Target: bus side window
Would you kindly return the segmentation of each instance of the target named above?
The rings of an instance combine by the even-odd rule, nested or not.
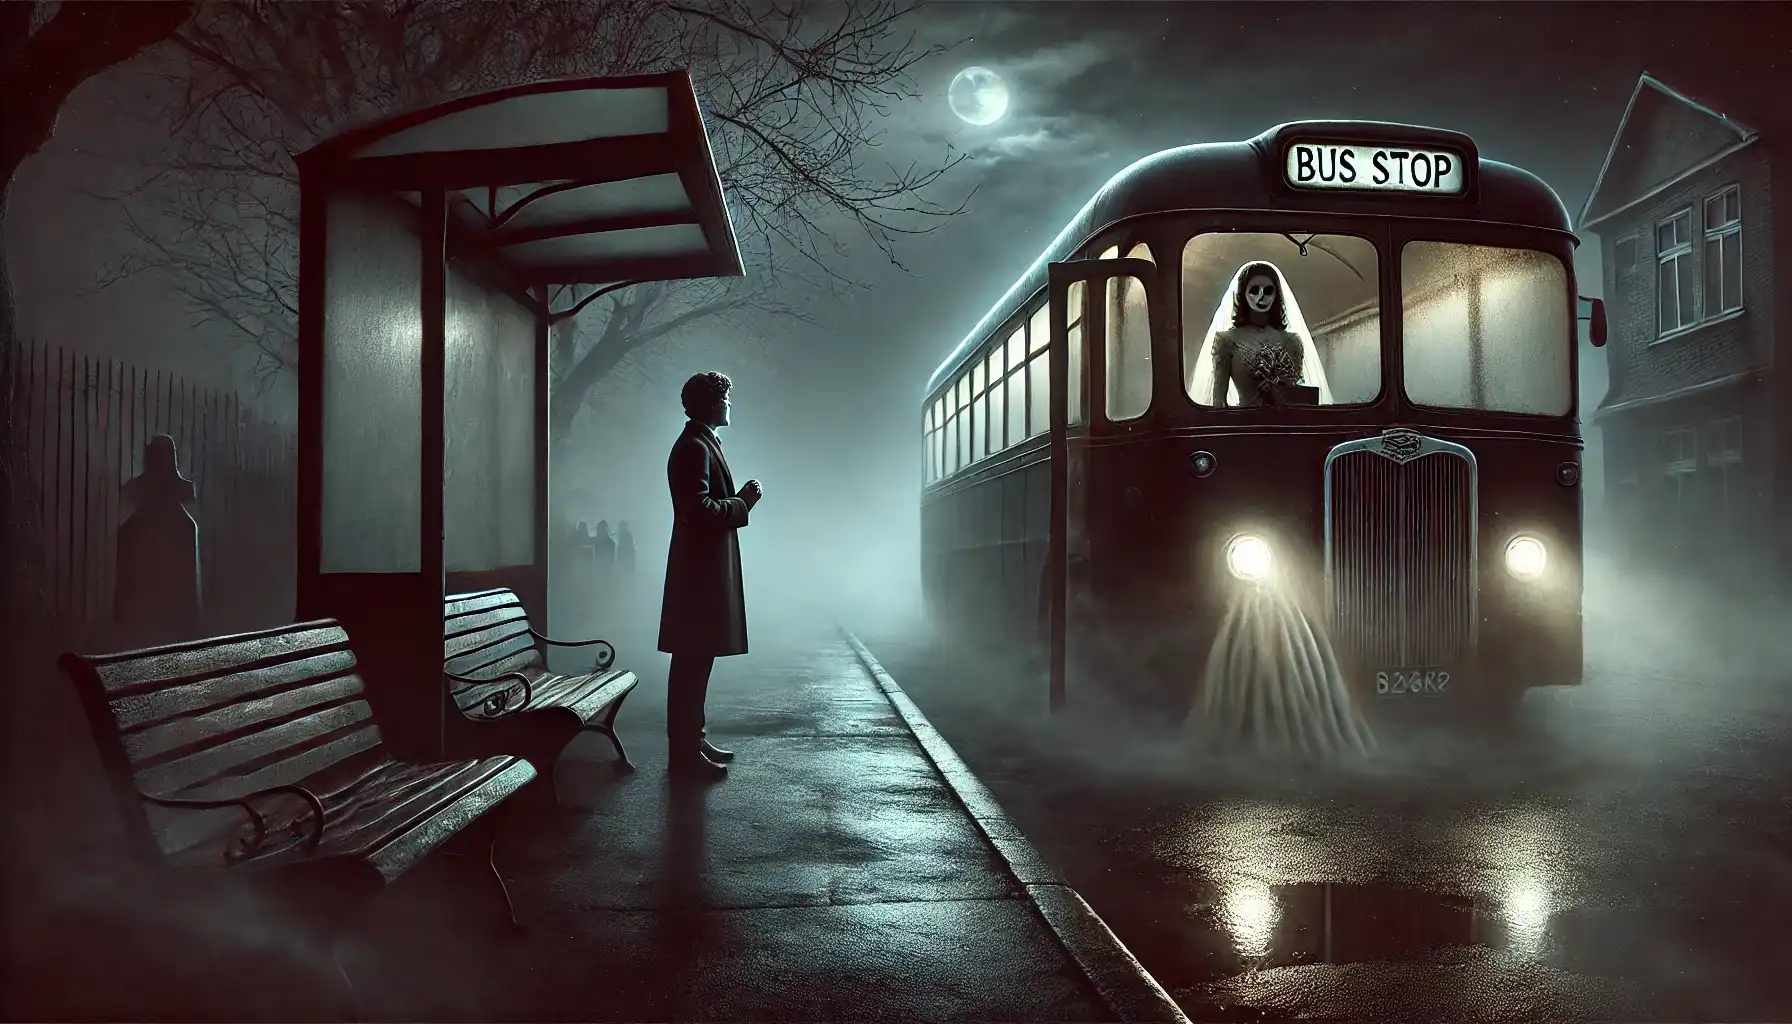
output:
[[[1049,355],[1049,306],[1041,306],[1033,312],[1028,325],[1028,340],[1029,360],[1027,366],[1029,389],[1029,437],[1047,432],[1050,424]]]
[[[924,445],[923,483],[932,483],[935,479],[933,456],[934,426],[934,412],[930,403],[924,412],[922,425]]]
[[[991,455],[1001,453],[1007,446],[1004,434],[1006,419],[1004,408],[1005,389],[1003,384],[1005,347],[999,342],[993,346],[987,359],[986,379],[987,383],[988,435],[988,448]]]
[[[972,441],[969,461],[974,462],[982,460],[989,452],[987,445],[988,413],[986,399],[986,385],[983,360],[979,357],[974,363],[970,371],[972,392],[972,417],[971,421]]]
[[[1015,329],[1008,339],[1006,345],[1007,352],[1006,405],[1008,421],[1006,434],[1009,444],[1016,444],[1027,438],[1026,345],[1026,331],[1024,324]]]
[[[961,401],[961,396],[968,382],[961,376],[948,394],[948,413],[950,428],[946,444],[947,448],[947,475],[955,473],[963,466],[964,443],[968,442],[968,432],[964,423],[965,416]]]
[[[1107,287],[1105,412],[1108,419],[1117,422],[1140,418],[1150,406],[1152,378],[1150,323],[1143,283],[1132,277],[1109,278]],[[1129,258],[1152,260],[1149,246],[1141,242],[1128,253]]]
[[[1068,286],[1066,300],[1066,312],[1068,355],[1068,424],[1079,425],[1086,421],[1085,382],[1085,354],[1083,344],[1083,310],[1085,282],[1076,280]]]

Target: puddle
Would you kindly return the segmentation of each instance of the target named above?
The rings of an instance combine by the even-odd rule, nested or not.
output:
[[[1326,883],[1272,886],[1245,881],[1223,893],[1211,909],[1245,966],[1256,969],[1319,963],[1341,964],[1411,958],[1427,952],[1453,947],[1480,946],[1528,955],[1541,954],[1550,919],[1547,909],[1516,905],[1495,907],[1437,893],[1385,885]]]

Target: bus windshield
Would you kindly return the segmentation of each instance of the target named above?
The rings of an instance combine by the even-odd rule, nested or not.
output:
[[[1381,390],[1379,271],[1376,247],[1370,240],[1354,235],[1227,231],[1196,234],[1184,247],[1182,262],[1183,374],[1189,397],[1202,406],[1234,408],[1283,405],[1353,405],[1374,402]]]
[[[1539,251],[1437,241],[1409,241],[1401,249],[1402,328],[1404,340],[1404,383],[1408,399],[1418,406],[1552,416],[1566,415],[1571,409],[1573,322],[1569,306],[1567,269],[1559,258]]]

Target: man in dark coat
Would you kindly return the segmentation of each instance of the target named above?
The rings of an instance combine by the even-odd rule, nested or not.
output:
[[[676,774],[720,778],[735,755],[708,742],[705,733],[705,701],[714,658],[748,653],[737,529],[747,526],[749,513],[764,493],[758,480],[750,480],[737,492],[716,431],[730,424],[732,382],[722,374],[710,372],[694,375],[684,385],[681,397],[688,419],[668,458],[668,480],[674,515],[663,602],[658,648],[672,656],[668,679],[667,713],[671,768]]]

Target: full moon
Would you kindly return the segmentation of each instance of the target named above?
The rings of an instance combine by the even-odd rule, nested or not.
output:
[[[1002,118],[1008,106],[1010,95],[1007,85],[997,73],[986,68],[973,66],[963,70],[956,75],[949,88],[948,97],[952,111],[965,122],[981,126],[990,125]]]

